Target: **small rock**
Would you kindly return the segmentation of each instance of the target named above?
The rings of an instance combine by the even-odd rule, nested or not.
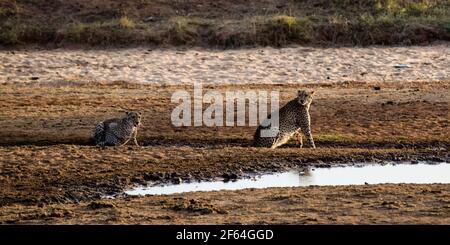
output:
[[[398,69],[409,68],[409,66],[404,64],[396,64],[398,65],[394,65],[394,68]]]
[[[377,90],[381,90],[381,87],[380,86],[377,86],[373,87],[373,89],[379,91]]]
[[[141,184],[145,183],[146,182],[142,179],[137,177],[133,177],[132,179],[131,177],[131,182]]]
[[[420,162],[416,160],[412,160],[411,163],[412,164],[418,164]]]
[[[441,158],[437,157],[433,157],[432,156],[431,161],[438,162],[443,162],[445,161]]]
[[[145,17],[144,22],[155,22],[156,20],[156,18],[152,16],[150,16],[146,18]]]
[[[187,174],[184,179],[189,180],[193,178],[192,174],[191,173],[187,173]]]
[[[153,173],[149,174],[144,174],[144,180],[149,181],[156,181],[161,179],[161,176],[157,174]]]
[[[322,163],[318,165],[315,166],[318,168],[331,168],[331,164]]]
[[[176,178],[172,179],[172,183],[174,184],[178,184],[182,183],[182,179],[178,177],[179,178]]]
[[[225,181],[233,180],[238,178],[238,175],[235,173],[225,173],[221,176],[223,177]]]
[[[39,78],[40,77],[36,77],[32,76],[34,77],[30,77],[30,80],[38,80]]]

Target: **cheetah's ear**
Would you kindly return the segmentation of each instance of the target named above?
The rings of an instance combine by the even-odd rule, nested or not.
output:
[[[128,117],[130,114],[130,113],[131,112],[127,111],[125,112]]]

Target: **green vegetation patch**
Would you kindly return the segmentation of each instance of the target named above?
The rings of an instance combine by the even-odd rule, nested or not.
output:
[[[229,48],[260,45],[283,46],[291,44],[316,45],[397,45],[426,44],[439,40],[450,40],[450,0],[362,0],[358,1],[342,0],[298,0],[286,2],[281,0],[267,1],[250,0],[245,4],[239,4],[227,1],[205,1],[205,5],[198,4],[193,0],[180,1],[170,0],[162,2],[131,0],[122,4],[109,0],[87,2],[79,0],[67,1],[0,1],[0,45],[35,44],[82,44],[103,46],[108,45],[146,44],[159,45],[188,45]]]

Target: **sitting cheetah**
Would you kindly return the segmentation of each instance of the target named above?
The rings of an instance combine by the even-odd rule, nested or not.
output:
[[[126,112],[126,116],[123,118],[114,118],[106,120],[97,124],[94,133],[93,138],[96,144],[102,146],[110,146],[125,145],[129,140],[133,139],[135,145],[139,146],[136,138],[137,134],[137,129],[141,124],[141,114],[137,112]]]
[[[261,147],[270,147],[273,149],[278,147],[286,143],[295,135],[296,135],[301,148],[303,146],[300,131],[304,134],[310,147],[315,148],[315,146],[311,132],[309,108],[313,98],[314,91],[310,92],[300,90],[297,97],[289,102],[279,110],[279,130],[274,137],[261,137],[261,129],[269,129],[271,125],[263,126],[264,123],[259,126],[254,136],[254,146]],[[267,120],[270,119],[270,114]]]

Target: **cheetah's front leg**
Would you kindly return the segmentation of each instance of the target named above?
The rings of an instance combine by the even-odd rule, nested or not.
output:
[[[307,127],[302,127],[302,131],[306,138],[308,143],[309,147],[314,148],[315,148],[315,144],[313,139],[310,127],[309,126]]]
[[[131,139],[131,137],[129,138],[123,143],[118,146],[120,147],[125,146]]]
[[[136,146],[140,146],[139,145],[137,141],[137,129],[135,129],[134,133],[133,131],[133,137],[134,143]]]

